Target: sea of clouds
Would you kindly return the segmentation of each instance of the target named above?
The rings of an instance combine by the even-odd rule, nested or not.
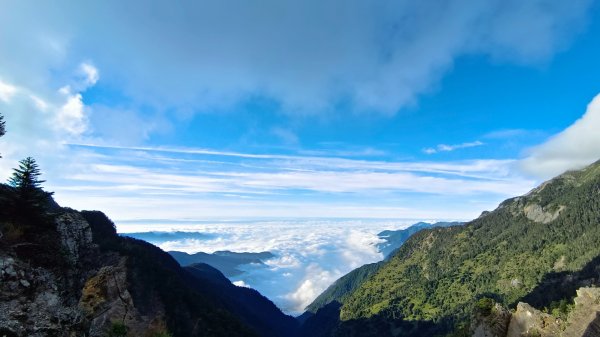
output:
[[[376,244],[383,241],[376,235],[383,230],[403,229],[419,220],[287,220],[281,221],[225,222],[160,224],[151,225],[130,223],[117,225],[120,234],[147,232],[177,232],[170,240],[168,235],[155,235],[156,239],[153,243],[166,251],[176,250],[190,253],[201,252],[211,253],[217,251],[227,250],[237,252],[256,252],[269,251],[276,257],[264,261],[264,265],[244,265],[240,267],[245,273],[231,278],[236,285],[254,288],[270,299],[286,313],[296,315],[302,313],[305,307],[338,278],[352,270],[365,264],[383,260],[383,255],[376,249]]]

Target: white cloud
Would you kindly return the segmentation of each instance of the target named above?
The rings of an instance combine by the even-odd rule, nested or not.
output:
[[[1,140],[3,147],[2,153],[4,158],[0,163],[0,173],[3,177],[7,177],[18,160],[31,156],[37,160],[44,172],[53,177],[55,173],[65,171],[65,162],[75,162],[78,154],[69,152],[64,143],[80,140],[89,127],[86,109],[81,93],[73,90],[73,87],[84,88],[88,86],[87,82],[83,83],[67,79],[66,82],[71,82],[74,86],[66,85],[57,90],[37,90],[22,83],[11,85],[11,94],[10,100],[0,100],[0,105],[6,120],[7,133]],[[79,162],[72,167],[79,167]]]
[[[57,127],[65,131],[72,136],[80,136],[86,131],[88,127],[86,114],[84,110],[85,108],[81,94],[77,93],[78,94],[71,94],[66,98],[66,102],[57,110],[56,119]]]
[[[329,157],[327,152],[319,152],[319,156],[282,155],[278,154],[257,154],[216,150],[201,148],[182,148],[164,147],[101,145],[89,143],[71,143],[71,145],[85,148],[103,150],[130,151],[139,154],[144,152],[153,153],[160,153],[170,156],[174,156],[183,154],[190,155],[196,155],[255,160],[272,160],[281,166],[293,168],[300,171],[309,171],[326,168],[341,170],[386,171],[384,170],[411,172],[441,173],[474,178],[485,178],[485,175],[507,176],[510,172],[509,168],[515,160],[472,160],[448,162],[394,162],[386,161],[339,158],[340,153],[334,150]],[[163,161],[168,157],[161,157]]]
[[[12,97],[14,96],[17,91],[16,87],[2,81],[0,81],[0,100],[4,101],[5,102],[9,102]]]
[[[41,111],[45,111],[47,110],[49,106],[47,102],[46,102],[42,99],[32,94],[30,96],[31,100],[35,103],[36,107]]]
[[[571,169],[579,169],[600,159],[600,95],[597,95],[589,104],[585,113],[581,118],[563,131],[555,135],[544,143],[529,150],[529,154],[521,163],[521,167],[527,172],[543,178],[548,178],[559,174]]]
[[[261,163],[253,170],[249,170],[241,163],[238,170],[222,171],[220,165],[193,171],[193,163],[187,162],[181,163],[189,172],[174,169],[173,171],[155,168],[108,163],[90,166],[87,170],[71,177],[82,182],[106,184],[124,184],[146,190],[165,190],[176,192],[266,193],[291,189],[302,189],[320,192],[353,193],[368,191],[404,191],[434,194],[456,194],[495,193],[503,195],[511,195],[521,190],[524,182],[528,186],[533,183],[508,174],[512,161],[475,161],[459,163],[420,163],[368,162],[357,160],[293,156],[266,155],[256,158],[251,154],[238,154],[242,158],[257,159]],[[186,149],[174,151],[186,153],[220,155],[219,151]],[[124,155],[128,158],[140,157],[135,152]],[[156,158],[141,159],[156,163]],[[152,148],[133,147],[138,151]],[[235,156],[229,152],[224,152],[224,156]],[[429,176],[429,172],[437,174]],[[128,148],[116,147],[123,150]]]
[[[243,280],[239,280],[237,281],[231,282],[235,285],[239,287],[245,287],[249,288],[249,287]]]
[[[475,147],[484,145],[484,143],[480,141],[476,141],[472,142],[467,142],[459,144],[450,145],[444,144],[440,144],[438,145],[434,148],[429,148],[423,149],[423,152],[427,154],[434,154],[440,152],[449,152],[454,151],[458,149],[461,149]]]
[[[88,86],[92,86],[96,84],[96,83],[99,79],[99,73],[98,69],[91,64],[89,63],[85,63],[85,62],[80,64],[80,70],[85,77],[85,79],[84,83]]]

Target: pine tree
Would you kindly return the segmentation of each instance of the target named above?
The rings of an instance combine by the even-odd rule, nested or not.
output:
[[[16,200],[16,211],[25,215],[30,212],[37,213],[45,213],[49,204],[49,198],[54,193],[42,191],[41,184],[46,181],[39,179],[41,173],[38,165],[33,157],[27,157],[19,162],[19,167],[15,169],[13,175],[8,181],[9,185],[13,187],[15,191]]]
[[[0,137],[4,136],[6,132],[5,128],[5,124],[4,117],[1,113],[0,115]]]
[[[0,116],[0,137],[4,136],[6,132],[5,125],[4,117],[1,113]],[[2,158],[1,154],[0,157],[1,158]]]
[[[19,162],[19,168],[15,168],[12,176],[9,180],[9,185],[21,191],[25,191],[35,189],[41,189],[41,184],[46,181],[42,180],[39,180],[39,176],[41,176],[41,171],[40,173],[39,167],[36,162],[32,157],[27,157]]]

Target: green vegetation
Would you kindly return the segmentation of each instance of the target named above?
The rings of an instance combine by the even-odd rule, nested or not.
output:
[[[14,200],[13,207],[16,215],[22,217],[27,217],[33,214],[41,215],[47,212],[49,204],[50,196],[54,193],[44,191],[41,186],[44,180],[40,180],[41,173],[38,165],[33,158],[27,157],[19,162],[19,167],[14,169],[14,173],[8,182],[10,186],[14,188]]]
[[[4,136],[6,133],[4,117],[1,113],[0,115],[0,137]],[[0,157],[1,159],[1,155]]]
[[[569,314],[574,307],[573,303],[566,299],[562,299],[560,300],[551,302],[548,307],[544,308],[544,312],[548,313],[554,316],[563,320],[567,320]]]
[[[120,322],[113,322],[111,325],[110,329],[108,332],[108,337],[126,337],[128,332],[128,328],[127,327],[124,323]]]
[[[37,164],[32,157],[28,157],[20,162],[19,168],[13,170],[15,171],[12,176],[9,180],[9,184],[15,188],[20,192],[31,192],[32,190],[41,189],[41,184],[45,181],[38,179],[41,173]]]
[[[5,125],[4,117],[1,113],[0,116],[0,137],[4,136],[6,132]]]
[[[475,308],[487,309],[490,303],[486,298],[492,299],[506,306],[513,306],[521,299],[543,285],[546,294],[561,291],[559,282],[546,284],[544,278],[554,273],[579,271],[600,254],[600,164],[597,163],[581,171],[569,172],[550,181],[526,196],[510,199],[504,202],[496,210],[461,227],[438,228],[419,232],[412,237],[378,270],[364,282],[343,302],[340,317],[348,326],[364,320],[397,320],[419,322],[432,322],[449,332],[454,329],[457,322],[467,321]],[[539,218],[526,217],[526,209],[539,208],[546,216],[546,220]],[[548,221],[552,214],[557,215],[554,220]]]
[[[488,297],[483,297],[476,302],[475,307],[478,313],[484,316],[489,316],[491,313],[494,306],[495,302],[494,300]]]
[[[343,303],[345,299],[369,277],[379,269],[382,263],[375,263],[371,264],[367,264],[355,269],[342,277],[329,287],[312,302],[306,309],[306,311],[314,313],[328,304],[334,302]]]
[[[54,218],[52,211],[54,203],[51,197],[52,193],[44,191],[41,186],[44,181],[39,179],[41,173],[34,159],[29,157],[21,161],[19,166],[14,172],[9,181],[10,185],[0,184],[0,242],[0,246],[9,246],[22,258],[36,265],[59,271],[65,267],[66,262],[55,225]]]
[[[162,331],[151,334],[151,337],[173,337],[171,336],[173,335],[166,331]]]
[[[384,261],[376,263],[367,264],[353,270],[339,279],[316,298],[305,310],[309,313],[315,313],[320,309],[333,302],[343,303],[348,296],[383,265]],[[391,231],[387,230],[377,234],[381,237],[386,237],[388,242],[379,244],[378,246],[387,258],[411,236],[424,229],[428,229],[438,227],[446,227],[463,225],[459,222],[439,222],[432,224],[423,222],[419,222],[405,229]]]

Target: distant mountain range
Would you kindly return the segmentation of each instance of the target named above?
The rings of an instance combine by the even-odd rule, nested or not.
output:
[[[169,241],[192,240],[208,240],[217,237],[213,234],[209,233],[194,232],[186,231],[175,231],[171,232],[165,231],[149,231],[147,232],[139,232],[125,233],[121,235],[153,243],[159,245]]]
[[[252,264],[259,268],[267,260],[276,256],[270,252],[257,252],[259,253],[245,252],[217,251],[211,254],[202,252],[191,254],[185,252],[175,251],[168,251],[169,254],[175,258],[180,265],[187,266],[198,263],[205,263],[217,269],[229,278],[240,275],[244,272],[239,267]],[[398,248],[413,234],[423,229],[438,227],[445,227],[463,224],[460,222],[441,222],[433,223],[419,222],[404,229],[398,230],[386,230],[379,233],[378,237],[385,241],[376,245],[377,249],[387,257]],[[123,235],[134,237],[140,239],[157,243],[162,240],[167,241],[195,236],[199,238],[205,238],[210,234],[185,232],[176,232],[172,233],[164,232],[147,232],[145,233],[129,233]]]
[[[398,230],[386,230],[379,233],[378,237],[386,241],[385,242],[377,244],[377,248],[386,258],[396,250],[412,235],[423,229],[428,229],[438,227],[445,227],[462,225],[465,222],[438,222],[434,223],[418,222],[404,229]]]
[[[275,257],[275,255],[269,252],[262,252],[256,253],[242,252],[218,251],[211,254],[200,252],[192,254],[176,251],[171,251],[167,252],[182,266],[187,266],[195,264],[202,263],[209,265],[217,269],[228,277],[238,276],[244,272],[237,267],[250,264],[264,265],[263,261]]]

